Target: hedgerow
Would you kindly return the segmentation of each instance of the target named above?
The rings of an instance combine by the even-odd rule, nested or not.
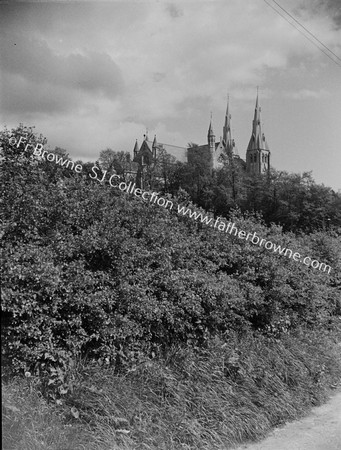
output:
[[[85,357],[124,370],[146,355],[159,354],[174,345],[205,346],[209,339],[216,337],[223,338],[231,331],[257,330],[261,333],[277,337],[291,332],[302,325],[313,328],[327,325],[340,311],[340,242],[338,234],[320,232],[307,236],[284,233],[279,226],[266,227],[256,215],[234,212],[230,219],[241,229],[266,237],[272,241],[324,261],[333,267],[332,274],[323,273],[216,230],[199,226],[191,219],[181,218],[174,212],[126,195],[108,186],[93,182],[85,175],[73,173],[39,160],[21,147],[15,148],[9,144],[9,138],[26,129],[3,132],[1,138],[3,156],[1,185],[3,216],[1,228],[4,263],[2,268],[3,298],[3,355],[7,370],[39,374],[46,390],[54,399],[68,391],[68,371],[76,359]]]

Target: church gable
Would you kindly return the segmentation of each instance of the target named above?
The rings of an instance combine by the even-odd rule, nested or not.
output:
[[[213,162],[213,168],[216,169],[223,167],[223,162],[227,157],[227,155],[225,145],[222,139],[222,137],[220,140],[216,145],[215,151],[213,157],[214,157]]]
[[[152,143],[148,141],[145,139],[141,145],[140,149],[134,157],[134,161],[140,164],[141,165],[151,165],[155,157],[153,154],[152,147]]]

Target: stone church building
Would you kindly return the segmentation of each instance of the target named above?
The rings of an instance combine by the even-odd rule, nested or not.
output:
[[[218,169],[223,166],[222,159],[228,158],[229,161],[233,160],[241,166],[247,173],[254,174],[263,174],[269,172],[270,168],[270,150],[262,130],[259,101],[257,93],[251,136],[246,152],[246,158],[245,162],[239,155],[231,131],[231,116],[229,108],[229,100],[228,98],[222,135],[218,141],[213,130],[212,121],[212,117],[209,125],[206,144],[185,148],[158,142],[155,136],[153,141],[149,141],[147,133],[140,147],[136,141],[133,151],[133,161],[138,164],[138,178],[143,176],[144,168],[151,166],[156,159],[160,151],[164,151],[168,154],[174,156],[177,161],[190,163],[196,151],[206,155],[210,169]]]

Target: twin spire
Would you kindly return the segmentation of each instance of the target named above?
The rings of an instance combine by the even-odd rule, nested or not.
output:
[[[252,134],[247,149],[247,155],[250,155],[249,160],[255,164],[269,162],[269,157],[265,157],[265,153],[270,154],[269,148],[262,130],[261,119],[261,109],[259,105],[259,99],[258,86],[257,88],[257,93],[254,116],[252,123]],[[229,94],[227,97],[227,104],[223,129],[223,136],[220,140],[219,145],[215,143],[215,137],[212,122],[212,112],[211,114],[208,132],[208,143],[209,147],[213,153],[225,150],[229,156],[234,156],[232,155],[238,156],[236,151],[234,139],[232,138],[231,119],[229,100]],[[139,148],[137,140],[134,147],[134,157],[138,154]],[[158,145],[155,135],[152,148],[156,148]],[[262,151],[264,154],[264,158],[261,154],[262,160],[255,155]],[[148,130],[146,130],[146,133],[143,140],[148,141]]]
[[[229,108],[229,94],[227,97],[227,106],[225,115],[225,119],[223,129],[223,136],[222,141],[225,148],[228,152],[229,154],[233,154],[233,149],[235,145],[233,138],[232,140],[231,120],[231,116]],[[214,135],[212,123],[212,114],[211,112],[210,126],[209,124],[208,135],[208,140],[209,140],[215,137]]]
[[[261,108],[259,105],[259,101],[258,86],[257,89],[257,93],[255,109],[254,118],[252,124],[252,133],[250,141],[247,149],[248,151],[257,149],[264,150],[269,150],[261,125]],[[229,102],[229,94],[227,97],[227,106],[225,115],[225,119],[223,129],[223,144],[228,153],[233,154],[235,145],[234,139],[232,138],[231,119],[230,109]],[[212,123],[212,112],[208,132],[208,138],[213,138],[214,136],[213,128]]]

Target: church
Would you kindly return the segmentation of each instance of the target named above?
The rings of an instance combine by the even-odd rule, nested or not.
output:
[[[246,150],[246,157],[245,161],[239,156],[231,130],[231,117],[228,97],[227,102],[227,106],[225,116],[222,136],[217,140],[213,130],[212,117],[211,118],[207,135],[207,143],[198,146],[194,145],[188,148],[176,146],[158,142],[155,135],[153,142],[148,139],[148,134],[144,135],[144,139],[140,147],[136,139],[133,151],[133,161],[138,164],[138,178],[143,177],[144,167],[150,167],[156,160],[159,153],[163,151],[174,157],[176,161],[185,162],[191,164],[196,151],[206,156],[211,170],[218,169],[223,166],[223,160],[234,161],[240,165],[247,173],[254,174],[264,174],[269,172],[270,168],[270,151],[264,133],[262,132],[261,117],[261,107],[259,106],[258,91],[252,125],[252,131],[248,146]]]

